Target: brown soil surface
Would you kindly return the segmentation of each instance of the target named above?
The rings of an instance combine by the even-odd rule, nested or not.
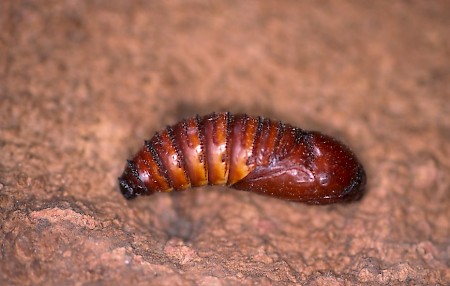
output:
[[[0,5],[0,285],[217,285],[450,285],[450,1],[170,1],[22,1],[4,0]],[[346,205],[310,206],[215,186],[194,189],[178,194],[161,194],[126,202],[118,191],[117,181],[127,158],[158,130],[187,116],[225,110],[267,116],[307,129],[319,130],[339,138],[351,146],[365,165],[368,176],[368,190],[362,201]]]

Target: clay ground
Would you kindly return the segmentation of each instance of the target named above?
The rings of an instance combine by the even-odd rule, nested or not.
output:
[[[13,285],[241,285],[450,285],[450,1],[66,1],[5,1],[0,5],[0,285]],[[116,179],[122,172],[125,162],[154,132],[187,116],[225,110],[267,116],[307,129],[319,130],[337,137],[352,147],[363,163],[368,174],[368,189],[362,201],[346,205],[312,206],[284,201],[218,186],[200,188],[176,194],[162,194],[126,202],[119,192]]]

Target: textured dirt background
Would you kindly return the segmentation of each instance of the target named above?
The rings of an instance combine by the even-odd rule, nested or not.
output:
[[[0,1],[0,285],[109,285],[113,284],[156,285],[349,285],[368,284],[448,285],[450,280],[450,11],[449,1],[169,1],[44,1],[10,1]],[[369,177],[368,191],[362,202],[321,207],[292,203],[220,187],[207,187],[171,195],[163,194],[126,202],[119,193],[116,180],[129,156],[158,130],[186,116],[224,110],[269,116],[308,129],[316,129],[336,136],[351,146],[364,163]]]

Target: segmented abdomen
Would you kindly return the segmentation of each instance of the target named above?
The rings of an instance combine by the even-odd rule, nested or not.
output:
[[[365,183],[365,174],[362,166],[351,151],[341,143],[332,138],[317,132],[310,132],[268,119],[241,114],[233,115],[227,112],[186,119],[155,134],[128,163],[119,181],[122,193],[128,199],[140,195],[148,195],[158,192],[180,191],[188,188],[206,185],[227,185],[237,189],[269,195],[284,199],[316,204],[323,204],[356,199],[360,197]]]

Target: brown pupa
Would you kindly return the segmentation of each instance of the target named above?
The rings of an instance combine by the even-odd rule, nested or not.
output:
[[[362,196],[366,181],[364,168],[348,147],[333,138],[315,131],[308,131],[262,117],[254,117],[243,114],[234,115],[227,113],[213,113],[202,117],[198,116],[183,120],[155,134],[127,164],[123,173],[118,179],[122,194],[128,199],[141,195],[150,195],[156,192],[182,191],[189,188],[207,185],[226,185],[235,189],[267,195],[282,199],[313,204],[326,204],[356,200]]]

